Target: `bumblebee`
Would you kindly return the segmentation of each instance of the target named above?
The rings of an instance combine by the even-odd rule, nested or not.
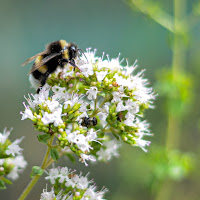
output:
[[[90,126],[96,126],[97,124],[97,119],[94,117],[84,117],[82,120],[82,121],[81,125],[84,126],[86,126],[88,128]]]
[[[68,43],[64,40],[58,40],[47,45],[46,49],[42,52],[39,53],[25,61],[22,65],[24,66],[35,59],[35,61],[31,69],[28,74],[29,75],[29,79],[33,87],[36,88],[38,94],[40,90],[44,85],[49,75],[53,73],[57,68],[59,66],[64,69],[64,65],[68,63],[74,67],[74,69],[77,68],[80,70],[76,65],[75,62],[75,58],[79,55],[79,51],[82,50],[78,48],[76,44],[72,43]]]

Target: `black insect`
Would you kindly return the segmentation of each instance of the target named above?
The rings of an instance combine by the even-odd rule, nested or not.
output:
[[[84,117],[82,120],[82,121],[81,125],[84,126],[88,127],[87,128],[91,126],[96,126],[97,124],[97,119],[94,117]]]

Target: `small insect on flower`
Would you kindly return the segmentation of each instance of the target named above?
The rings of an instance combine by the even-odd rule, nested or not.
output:
[[[59,66],[63,69],[64,65],[68,63],[74,67],[74,69],[76,68],[80,70],[75,63],[75,59],[79,54],[80,51],[84,52],[80,49],[79,49],[77,45],[73,43],[68,43],[64,40],[58,40],[47,45],[46,49],[42,52],[39,53],[34,56],[31,57],[22,64],[23,66],[36,59],[31,69],[28,74],[29,76],[30,74],[29,79],[33,87],[37,89],[37,93],[39,93],[40,89],[40,87],[43,87],[49,75],[53,73],[57,68]]]
[[[82,121],[81,125],[84,126],[86,126],[88,128],[90,126],[96,126],[97,124],[97,119],[94,117],[84,117],[82,120]]]
[[[117,121],[121,122],[122,120],[123,118],[124,120],[124,117],[122,113],[123,112],[120,112],[117,117]]]

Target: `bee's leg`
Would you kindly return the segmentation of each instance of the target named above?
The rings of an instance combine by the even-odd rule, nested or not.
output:
[[[80,71],[81,71],[75,63],[74,59],[68,60],[70,59],[63,58],[62,59],[61,58],[59,62],[68,63],[74,67],[74,71],[75,69],[76,68]]]
[[[64,65],[64,63],[69,63],[69,60],[65,58],[61,58],[60,60],[59,58],[59,63],[61,67],[62,69]]]
[[[42,75],[40,81],[41,81],[41,85],[37,90],[37,94],[38,94],[43,86],[44,86],[49,75],[49,74],[47,71],[46,73]]]
[[[39,87],[36,92],[38,95],[41,89],[41,87]]]

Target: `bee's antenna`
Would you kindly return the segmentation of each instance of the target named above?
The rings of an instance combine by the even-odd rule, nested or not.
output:
[[[84,53],[82,49],[77,49],[82,52],[82,53],[85,57],[88,63],[88,60]]]

